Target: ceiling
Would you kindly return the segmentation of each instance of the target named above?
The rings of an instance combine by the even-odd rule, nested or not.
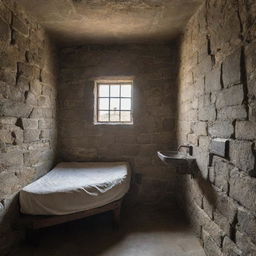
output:
[[[28,11],[62,44],[99,43],[121,43],[166,41],[175,37],[183,30],[185,25],[203,0],[19,0],[19,2]]]

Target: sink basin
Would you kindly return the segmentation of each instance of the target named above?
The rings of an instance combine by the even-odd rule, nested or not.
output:
[[[176,172],[180,174],[190,174],[194,175],[194,174],[196,171],[196,158],[186,153],[177,151],[158,151],[157,154],[158,156],[165,164],[174,166],[175,168],[176,166]]]
[[[196,159],[190,155],[183,152],[173,151],[158,151],[157,153],[159,158],[163,161],[167,163],[174,161],[191,161]]]

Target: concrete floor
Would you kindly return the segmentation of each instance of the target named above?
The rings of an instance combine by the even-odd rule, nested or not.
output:
[[[100,215],[58,226],[45,229],[40,234],[40,245],[36,247],[25,245],[11,253],[10,256],[88,256],[181,256],[205,256],[198,240],[192,233],[188,226],[182,217],[171,209],[164,207],[159,208],[147,206],[148,207],[134,207],[129,210],[123,210],[122,215],[122,222],[118,230],[113,230],[111,224],[111,214],[108,213]]]

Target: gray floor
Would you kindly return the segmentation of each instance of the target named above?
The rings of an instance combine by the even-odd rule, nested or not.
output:
[[[58,226],[49,228],[40,233],[40,245],[36,247],[25,245],[11,253],[11,256],[33,256],[106,256],[203,256],[205,255],[198,241],[180,215],[172,210],[165,207],[157,208],[148,206],[146,207],[134,207],[129,210],[123,210],[122,215],[122,222],[119,230],[113,230],[111,224],[111,217],[110,213],[100,215]]]

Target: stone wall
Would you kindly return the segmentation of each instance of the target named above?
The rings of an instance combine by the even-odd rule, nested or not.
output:
[[[248,0],[207,0],[200,9],[192,18],[187,26],[184,36],[182,45],[179,96],[179,122],[178,133],[179,143],[188,143],[194,145],[194,151],[200,171],[199,176],[194,179],[188,176],[183,176],[178,179],[177,187],[180,203],[186,211],[197,234],[200,237],[207,255],[213,256],[222,255],[256,255],[256,184],[255,153],[256,129],[256,57],[256,24],[256,2]],[[213,138],[226,138],[230,140],[229,157],[225,158],[214,156],[211,162],[209,151]]]
[[[134,203],[138,198],[148,203],[158,202],[167,197],[173,198],[172,196],[175,180],[175,173],[163,165],[156,155],[157,150],[176,147],[175,127],[177,91],[177,61],[178,51],[177,42],[170,45],[108,45],[104,46],[96,45],[85,46],[74,48],[64,48],[60,54],[60,68],[59,105],[59,132],[60,138],[59,145],[60,159],[67,161],[115,161],[126,160],[131,164],[133,172],[133,183],[130,195]],[[94,85],[93,78],[102,76],[134,76],[134,125],[93,125],[94,107]]]
[[[17,192],[24,186],[46,173],[52,166],[54,162],[56,145],[56,126],[55,122],[56,102],[56,89],[55,64],[53,60],[55,57],[55,52],[42,28],[22,11],[20,7],[8,0],[1,0],[0,3],[0,151],[0,253],[5,252],[10,245],[21,238],[22,234],[15,226],[18,213]]]

